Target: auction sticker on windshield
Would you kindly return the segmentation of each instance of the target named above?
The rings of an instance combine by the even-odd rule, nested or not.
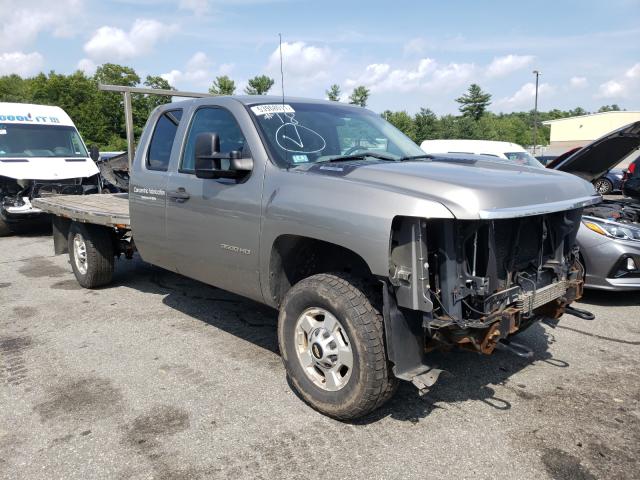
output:
[[[274,114],[285,113],[295,113],[294,109],[290,105],[286,104],[266,104],[262,105],[251,106],[251,110],[256,116]]]

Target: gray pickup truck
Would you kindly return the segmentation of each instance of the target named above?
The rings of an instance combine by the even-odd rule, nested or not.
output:
[[[583,273],[575,244],[582,208],[600,201],[591,184],[571,174],[505,163],[496,158],[459,155],[431,156],[379,116],[363,108],[333,102],[261,96],[203,98],[161,105],[152,113],[140,139],[131,170],[129,194],[48,197],[36,200],[38,208],[53,214],[55,253],[68,253],[78,283],[89,289],[109,284],[116,256],[130,257],[137,251],[144,261],[261,302],[279,310],[278,338],[281,357],[294,389],[314,408],[334,418],[351,419],[370,413],[393,395],[399,379],[410,381],[424,392],[436,381],[440,370],[429,363],[429,351],[458,347],[489,355],[498,347],[519,351],[510,338],[543,317],[559,318],[582,293]]]

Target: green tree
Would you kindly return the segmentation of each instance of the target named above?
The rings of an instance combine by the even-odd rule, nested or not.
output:
[[[414,117],[414,141],[419,144],[423,141],[429,139],[435,139],[439,138],[439,124],[438,119],[434,112],[427,108],[421,108],[419,112]]]
[[[341,91],[340,86],[337,84],[332,84],[329,89],[325,92],[327,96],[327,99],[331,101],[340,101]]]
[[[175,90],[175,88],[171,86],[169,82],[160,76],[155,76],[147,75],[144,85],[149,88],[167,90]],[[147,95],[146,98],[147,107],[150,113],[153,109],[161,105],[169,103],[172,101],[172,97],[163,95]]]
[[[225,75],[223,76],[219,76],[213,81],[212,85],[209,89],[209,93],[216,95],[234,95],[236,87],[234,80]]]
[[[405,111],[401,111],[393,112],[387,110],[382,113],[382,117],[401,131],[406,135],[412,139],[415,139],[415,125],[412,117]]]
[[[5,102],[11,102],[26,103],[31,101],[31,79],[24,79],[15,74],[0,77],[0,101]]]
[[[273,79],[265,75],[260,75],[248,80],[248,85],[245,89],[245,93],[249,95],[265,95],[272,87],[274,83]]]
[[[569,116],[579,116],[588,115],[586,114],[590,113],[581,107],[577,107],[572,110],[569,110]]]
[[[613,104],[611,105],[607,105],[601,106],[598,110],[599,113],[613,111],[620,111],[621,109],[617,104]]]
[[[465,94],[455,99],[456,102],[460,103],[459,111],[466,117],[470,117],[475,120],[478,120],[485,112],[487,108],[491,103],[491,94],[482,91],[481,87],[476,84],[471,84]]]
[[[368,99],[370,95],[370,90],[365,87],[361,85],[354,88],[353,92],[349,97],[349,103],[354,105],[358,105],[362,107],[366,107]]]

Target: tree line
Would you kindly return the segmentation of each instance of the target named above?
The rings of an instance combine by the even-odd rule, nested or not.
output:
[[[98,67],[94,75],[87,75],[80,70],[68,75],[49,72],[26,78],[15,75],[0,76],[0,102],[30,103],[61,106],[71,117],[88,145],[96,144],[101,150],[126,150],[126,134],[121,94],[97,90],[98,83],[175,90],[162,76],[147,75],[143,80],[131,67],[107,63]],[[460,106],[460,115],[446,115],[438,116],[428,108],[422,108],[414,116],[405,111],[395,111],[385,110],[381,115],[415,141],[419,143],[426,139],[449,138],[499,140],[509,141],[523,145],[532,145],[533,111],[494,114],[487,110],[491,102],[491,94],[484,92],[477,84],[472,84],[464,95],[456,99]],[[133,94],[132,99],[134,133],[138,138],[151,111],[157,106],[171,101],[171,97],[152,95]],[[244,93],[250,95],[266,95],[274,84],[274,79],[263,74],[248,80]],[[215,77],[208,92],[215,95],[232,95],[236,93],[236,84],[228,75]],[[578,107],[567,111],[555,109],[547,112],[537,112],[537,122],[572,116],[588,114],[584,109]],[[346,100],[351,104],[366,107],[371,94],[367,87],[361,85],[355,87]],[[326,92],[327,99],[339,102],[343,98],[339,84],[332,84]],[[538,126],[538,144],[548,144],[549,128]],[[602,106],[599,111],[621,110],[616,104]]]

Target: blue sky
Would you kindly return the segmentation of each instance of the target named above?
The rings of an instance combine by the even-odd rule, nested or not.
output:
[[[604,104],[617,103],[628,110],[640,110],[640,0],[512,2],[430,1],[413,2],[405,1],[187,0],[21,0],[0,0],[0,74],[16,73],[26,75],[49,70],[68,73],[79,68],[91,74],[100,63],[113,62],[132,66],[141,75],[164,75],[177,89],[205,91],[217,75],[226,74],[235,80],[241,91],[249,77],[265,73],[277,79],[273,92],[280,93],[277,34],[282,32],[286,94],[322,98],[330,83],[340,84],[345,99],[355,85],[364,84],[371,89],[369,107],[376,111],[405,109],[412,113],[425,106],[440,114],[457,112],[456,98],[474,81],[493,95],[492,111],[515,111],[533,108],[533,69],[541,70],[540,109],[583,107],[592,111]]]

